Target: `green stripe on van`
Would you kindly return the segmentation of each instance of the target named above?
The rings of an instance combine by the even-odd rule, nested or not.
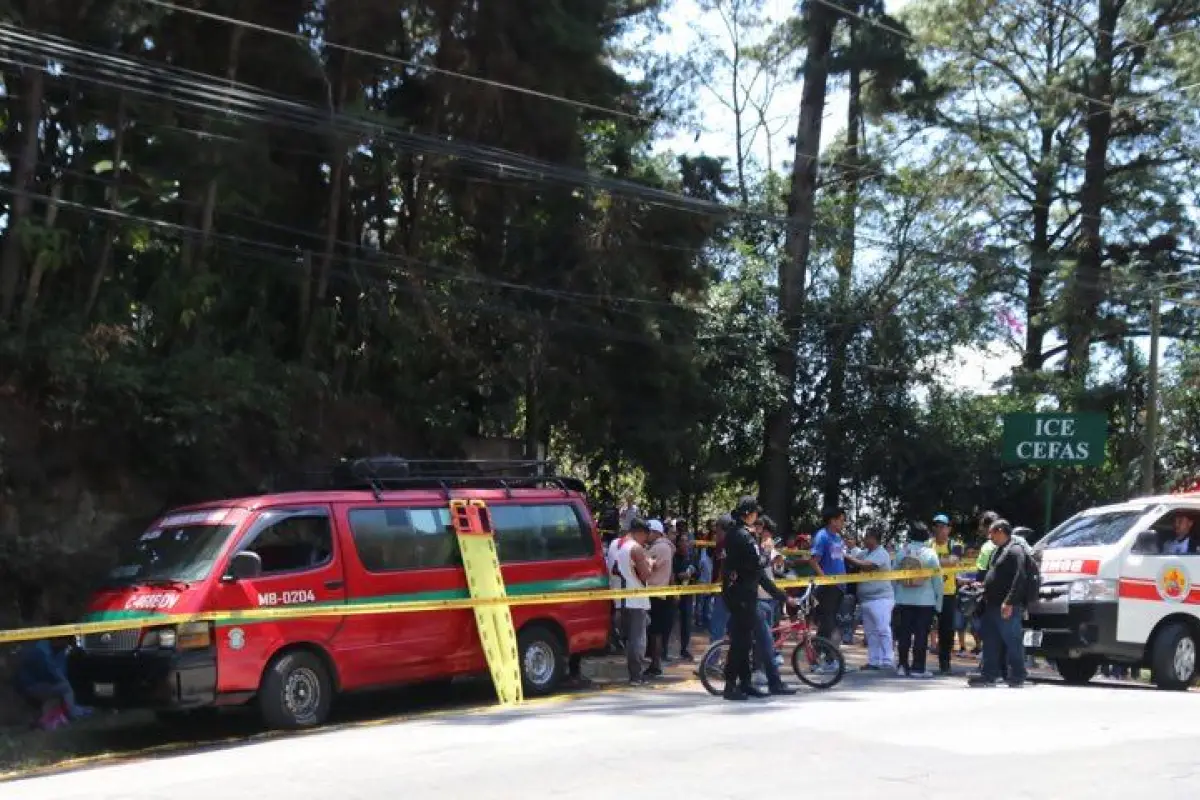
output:
[[[602,576],[584,578],[516,583],[506,587],[509,596],[524,596],[547,593],[580,591],[609,588],[607,578]],[[469,597],[469,592],[465,589],[393,594],[351,599],[345,603],[335,602],[325,602],[305,605],[325,606],[340,605],[350,606],[377,603],[465,599]],[[98,622],[160,619],[168,614],[159,611],[109,610],[89,612],[82,617],[82,622]],[[219,627],[250,624],[258,622],[279,621],[263,618],[219,621],[215,624]]]

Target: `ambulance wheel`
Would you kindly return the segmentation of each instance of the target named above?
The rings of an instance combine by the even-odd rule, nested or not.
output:
[[[543,696],[553,693],[561,684],[566,671],[566,660],[565,649],[560,637],[546,627],[535,625],[523,629],[518,636],[518,652],[524,693],[530,696]]]
[[[1193,682],[1196,677],[1197,663],[1197,639],[1188,627],[1180,623],[1173,623],[1168,625],[1156,636],[1151,655],[1151,664],[1154,683],[1158,688],[1168,690],[1186,690]]]
[[[1091,681],[1097,672],[1099,665],[1096,660],[1089,658],[1070,659],[1064,658],[1055,662],[1056,668],[1059,674],[1068,685],[1084,685]]]
[[[299,729],[320,726],[327,718],[332,704],[334,688],[326,667],[316,654],[302,650],[292,650],[274,658],[265,672],[258,695],[260,711],[267,726],[273,729]]]

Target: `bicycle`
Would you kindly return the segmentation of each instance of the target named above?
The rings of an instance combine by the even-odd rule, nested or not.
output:
[[[799,680],[811,688],[831,689],[841,681],[845,673],[845,659],[839,648],[831,641],[812,632],[808,620],[816,603],[814,596],[815,583],[811,582],[788,618],[772,629],[774,648],[778,653],[795,641],[791,656],[792,667]],[[714,643],[705,651],[697,670],[701,681],[707,691],[714,695],[722,695],[725,688],[724,670],[731,640],[727,637]],[[757,662],[756,648],[751,648],[751,674],[760,672]]]

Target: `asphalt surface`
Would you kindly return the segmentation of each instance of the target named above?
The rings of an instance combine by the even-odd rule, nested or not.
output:
[[[515,710],[449,711],[427,717],[221,747],[5,783],[0,789],[4,800],[100,799],[157,800],[376,798],[522,798],[550,795],[577,798],[751,798],[781,792],[816,797],[883,795],[891,800],[947,798],[1122,798],[1141,796],[1190,797],[1200,772],[1200,696],[1125,685],[1066,686],[1049,682],[1020,689],[966,689],[961,678],[920,681],[852,675],[840,686],[823,694],[807,689],[795,697],[733,705],[706,695],[698,684],[585,694]]]

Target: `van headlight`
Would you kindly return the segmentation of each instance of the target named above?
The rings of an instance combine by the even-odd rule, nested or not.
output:
[[[1118,584],[1116,580],[1098,579],[1094,578],[1077,580],[1070,583],[1068,593],[1068,603],[1114,603],[1118,601]]]
[[[142,648],[150,648],[188,650],[204,649],[210,646],[212,641],[212,625],[208,622],[193,622],[174,627],[164,627],[147,630],[143,635],[141,644]]]

